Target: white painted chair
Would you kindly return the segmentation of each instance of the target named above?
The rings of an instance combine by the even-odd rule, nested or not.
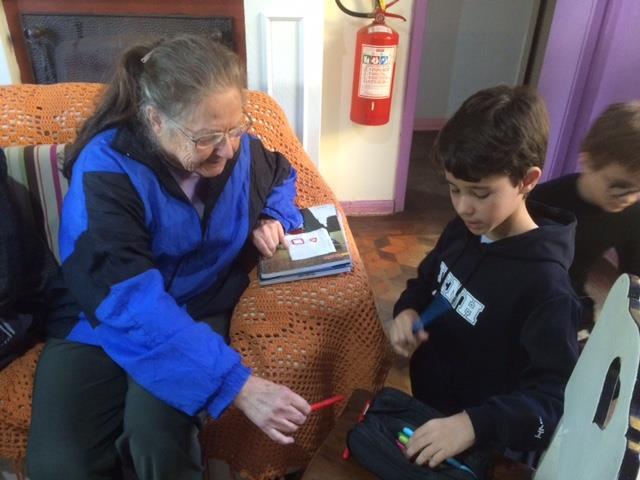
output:
[[[551,444],[545,453],[534,476],[534,480],[637,480],[640,470],[640,389],[637,382],[640,364],[640,278],[623,274],[610,290],[595,327],[582,353],[566,388],[564,415],[557,428]]]

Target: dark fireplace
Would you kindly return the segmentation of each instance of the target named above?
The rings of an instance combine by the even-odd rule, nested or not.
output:
[[[35,83],[45,84],[74,81],[107,82],[113,73],[114,64],[125,49],[132,45],[182,33],[210,34],[233,49],[232,19],[227,17],[210,17],[206,18],[157,16],[56,15],[22,14],[23,32]]]
[[[145,1],[117,0],[88,2],[84,0],[3,0],[2,5],[5,11],[22,81],[26,83],[49,83],[78,81],[95,82],[107,82],[111,77],[115,64],[123,51],[132,45],[182,33],[194,33],[211,35],[234,50],[245,62],[244,13],[243,0],[163,0]]]

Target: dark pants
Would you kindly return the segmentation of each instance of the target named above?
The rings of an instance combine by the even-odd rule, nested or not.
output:
[[[122,478],[122,464],[132,464],[139,479],[201,480],[203,471],[198,436],[199,420],[175,409],[150,394],[137,384],[99,348],[57,339],[49,339],[37,367],[32,408],[32,420],[27,455],[28,476],[32,480],[47,479],[82,480],[115,479]]]

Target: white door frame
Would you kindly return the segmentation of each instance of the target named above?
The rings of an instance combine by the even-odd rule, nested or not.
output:
[[[263,91],[274,97],[284,110],[294,131],[314,163],[318,166],[319,161],[322,102],[323,39],[324,25],[324,0],[244,0],[248,83],[250,89]]]

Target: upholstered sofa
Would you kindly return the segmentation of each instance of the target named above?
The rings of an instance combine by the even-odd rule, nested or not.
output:
[[[348,396],[356,387],[375,391],[382,383],[388,367],[388,351],[362,261],[348,226],[344,223],[354,264],[352,273],[260,288],[253,270],[250,284],[234,312],[231,329],[231,343],[257,375],[285,384],[313,403],[339,393]],[[8,148],[9,172],[14,179],[27,186],[38,202],[28,208],[41,208],[44,214],[43,228],[52,250],[57,253],[57,236],[60,207],[66,188],[66,181],[58,171],[63,144],[73,140],[78,126],[91,112],[102,90],[102,84],[75,84],[0,86],[0,147],[41,145],[36,148]],[[303,467],[332,427],[343,406],[337,406],[312,414],[307,423],[296,435],[296,443],[291,446],[276,445],[245,419],[239,411],[231,407],[219,421],[207,420],[201,434],[204,456],[224,460],[234,471],[247,478],[274,478]],[[281,109],[272,98],[261,92],[249,92],[247,109],[254,121],[252,131],[270,148],[282,152],[297,169],[299,177],[297,201],[300,207],[337,201],[294,135]],[[0,456],[10,460],[22,477],[29,423],[33,374],[43,344],[39,344],[0,372]]]

